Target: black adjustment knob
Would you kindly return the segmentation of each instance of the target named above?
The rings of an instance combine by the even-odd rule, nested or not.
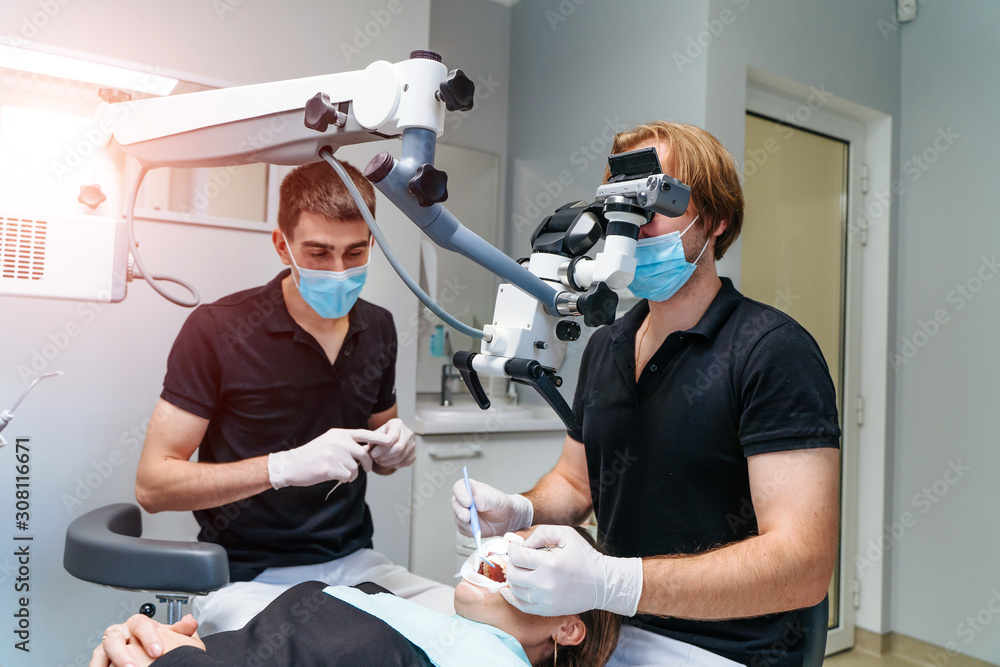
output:
[[[420,206],[428,207],[436,203],[446,201],[448,197],[446,172],[435,169],[431,164],[422,164],[417,170],[414,176],[408,183],[408,189],[416,198]]]
[[[580,325],[576,322],[566,320],[562,320],[556,324],[556,335],[559,340],[564,341],[575,341],[579,339],[581,332]]]
[[[145,603],[139,608],[139,613],[148,617],[153,618],[155,614],[156,608],[154,604],[150,603]]]
[[[603,282],[599,282],[594,285],[583,295],[578,300],[577,307],[584,319],[585,325],[593,327],[614,323],[618,299],[618,295]]]
[[[437,99],[444,102],[448,111],[470,111],[473,107],[474,101],[475,85],[473,81],[467,77],[461,69],[450,71],[447,79],[440,84],[438,93],[436,95]]]
[[[325,132],[331,124],[341,127],[346,123],[346,115],[339,110],[337,106],[331,103],[328,95],[324,93],[318,93],[305,103],[305,126],[316,131]]]
[[[78,201],[92,209],[95,209],[107,199],[102,190],[99,184],[80,185],[80,193],[78,197]]]
[[[428,59],[437,62],[442,62],[441,55],[436,52],[428,50],[412,50],[409,55],[409,59]]]

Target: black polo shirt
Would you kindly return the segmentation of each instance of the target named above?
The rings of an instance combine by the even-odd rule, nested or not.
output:
[[[669,335],[635,381],[635,335],[649,311],[645,299],[614,324],[594,333],[583,355],[574,408],[580,430],[568,434],[584,444],[598,529],[615,555],[626,557],[700,553],[758,533],[749,487],[746,457],[764,453],[816,447],[838,447],[840,434],[835,393],[827,365],[814,339],[791,318],[775,309],[743,297],[725,277],[721,289],[696,326]],[[754,666],[800,665],[802,661],[801,631],[797,631],[798,611],[762,617],[716,622],[637,616],[630,623],[701,647],[735,661]]]
[[[303,445],[331,428],[366,428],[370,416],[395,405],[396,332],[389,311],[359,299],[349,314],[349,329],[337,359],[331,364],[320,344],[291,318],[284,301],[280,281],[290,273],[286,269],[267,285],[231,295],[192,311],[170,351],[162,398],[184,410],[210,420],[198,451],[200,462],[221,463],[237,461]],[[365,499],[366,478],[363,470],[354,482],[341,485],[328,501],[324,499],[334,483],[270,490],[235,503],[194,513],[201,527],[198,540],[218,543],[228,549],[231,581],[248,581],[268,567],[313,564],[340,558],[372,544],[373,524]]]

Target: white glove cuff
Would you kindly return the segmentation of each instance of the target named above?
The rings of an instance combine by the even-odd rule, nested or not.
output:
[[[510,496],[514,507],[514,525],[506,532],[515,532],[530,527],[533,523],[533,506],[530,500],[520,494],[515,494]]]
[[[604,603],[599,605],[599,608],[627,617],[633,617],[636,613],[642,590],[642,558],[614,558],[605,556],[605,598]]]
[[[285,476],[286,467],[285,460],[286,451],[268,454],[268,473],[271,486],[276,490],[283,488],[288,486]]]

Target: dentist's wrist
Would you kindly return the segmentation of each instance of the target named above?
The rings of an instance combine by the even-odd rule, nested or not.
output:
[[[533,523],[534,508],[530,500],[521,494],[514,494],[509,496],[514,509],[512,517],[511,526],[507,532],[515,532],[530,527]]]
[[[602,556],[604,565],[603,592],[599,591],[597,608],[628,617],[636,615],[642,590],[643,576],[641,558],[618,558],[607,556]]]

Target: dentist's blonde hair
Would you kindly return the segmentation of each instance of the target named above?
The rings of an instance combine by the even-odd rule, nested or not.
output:
[[[738,165],[730,152],[711,134],[696,126],[663,121],[654,121],[617,134],[614,140],[612,154],[626,152],[648,142],[656,145],[663,172],[687,184],[691,189],[691,198],[696,210],[700,215],[698,226],[710,234],[716,231],[722,222],[726,221],[726,230],[715,239],[714,254],[716,259],[721,259],[727,250],[740,234],[743,221],[744,201]],[[611,176],[606,168],[605,181]],[[666,155],[660,145],[667,146]]]

